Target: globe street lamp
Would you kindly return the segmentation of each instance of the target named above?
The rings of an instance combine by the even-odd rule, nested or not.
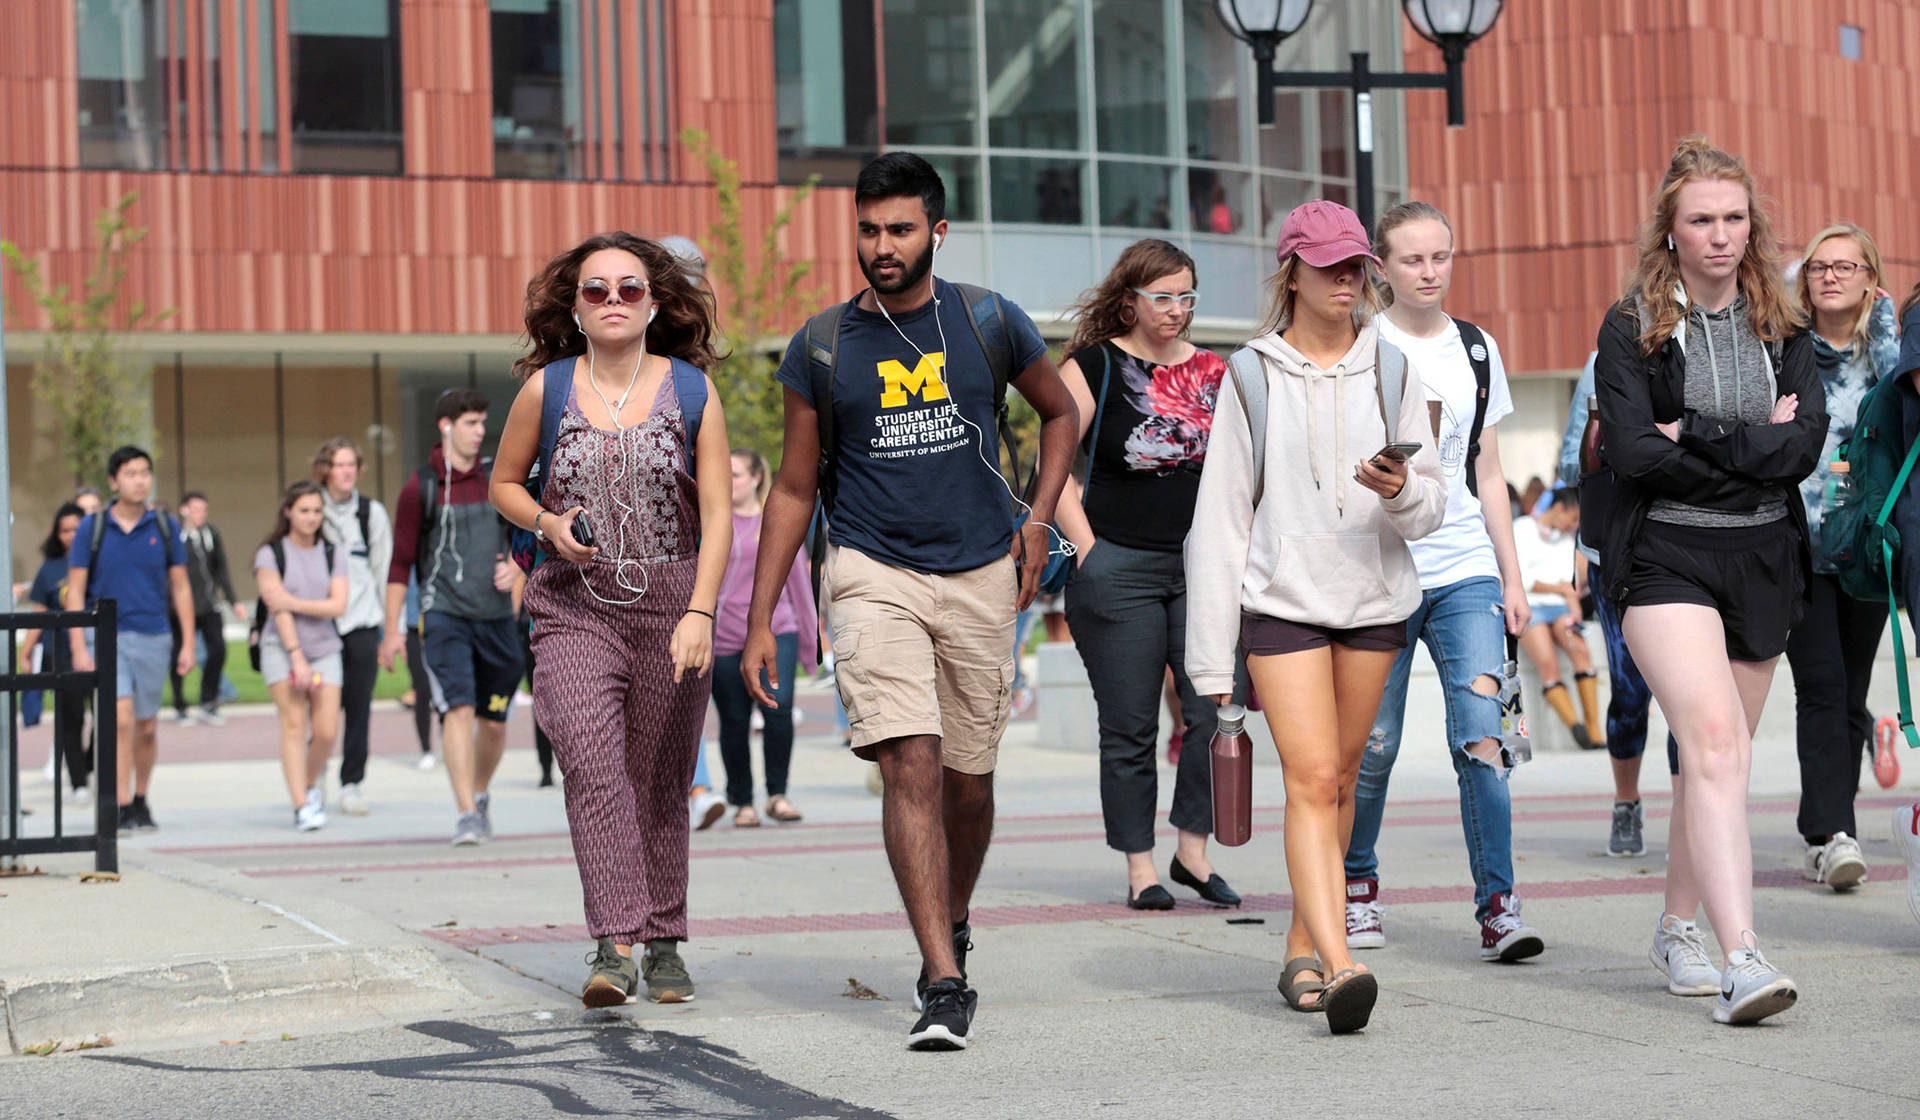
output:
[[[1463,63],[1467,47],[1490,31],[1502,11],[1505,0],[1401,0],[1407,18],[1422,37],[1440,47],[1446,70],[1441,73],[1376,72],[1371,69],[1369,52],[1352,52],[1349,71],[1278,72],[1274,63],[1279,44],[1300,30],[1311,10],[1314,0],[1216,0],[1216,13],[1229,33],[1252,46],[1259,81],[1257,103],[1259,124],[1266,126],[1274,124],[1274,92],[1279,88],[1346,89],[1352,94],[1356,160],[1355,175],[1356,211],[1365,225],[1371,229],[1374,209],[1372,91],[1376,89],[1439,89],[1447,91],[1449,127],[1465,126]]]

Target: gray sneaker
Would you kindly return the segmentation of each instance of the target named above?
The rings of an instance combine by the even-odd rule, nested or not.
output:
[[[451,843],[455,846],[473,846],[482,843],[486,838],[483,818],[478,811],[459,815],[455,833]]]
[[[1731,951],[1728,955],[1713,1015],[1714,1021],[1725,1024],[1746,1024],[1756,1022],[1790,1008],[1798,1000],[1794,980],[1772,966],[1760,952],[1752,931],[1741,931],[1742,948]]]
[[[1668,977],[1668,989],[1672,994],[1684,996],[1712,996],[1720,991],[1720,974],[1712,965],[1704,938],[1695,922],[1680,919],[1673,915],[1662,913],[1649,954],[1650,963]]]
[[[631,958],[618,953],[611,938],[598,938],[597,949],[586,958],[591,967],[589,977],[582,993],[583,1005],[590,1008],[601,1008],[622,1005],[630,1001],[638,986],[639,970]]]
[[[641,970],[647,985],[647,1000],[658,1003],[681,1003],[694,1001],[695,987],[677,950],[678,939],[655,939],[647,942],[645,959]]]
[[[1610,857],[1622,858],[1642,856],[1645,852],[1643,833],[1643,809],[1640,801],[1614,801],[1608,852]]]
[[[475,795],[476,814],[478,815],[483,839],[490,840],[494,837],[490,816],[490,793],[482,792]]]

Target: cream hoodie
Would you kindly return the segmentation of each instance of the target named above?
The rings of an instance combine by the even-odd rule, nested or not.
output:
[[[1389,435],[1380,415],[1375,364],[1378,330],[1371,322],[1332,370],[1321,370],[1274,332],[1248,343],[1264,362],[1268,386],[1264,493],[1255,509],[1251,434],[1242,402],[1230,376],[1222,380],[1185,556],[1188,595],[1186,665],[1195,690],[1203,696],[1231,692],[1242,610],[1296,623],[1343,629],[1401,622],[1413,615],[1423,594],[1407,542],[1437,530],[1445,516],[1446,492],[1420,377],[1409,362],[1395,431]],[[1359,463],[1393,440],[1420,441],[1405,487],[1392,499],[1381,498],[1352,478]]]

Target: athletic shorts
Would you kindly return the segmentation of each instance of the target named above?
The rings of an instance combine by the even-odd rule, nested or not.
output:
[[[134,719],[140,720],[156,719],[162,706],[163,691],[169,680],[174,658],[171,633],[148,634],[119,630],[116,635],[116,670],[117,698],[132,698]],[[94,633],[88,629],[85,640],[90,656],[95,650]]]
[[[1789,629],[1797,619],[1805,593],[1801,564],[1801,543],[1790,518],[1762,525],[1725,528],[1682,526],[1647,519],[1634,545],[1625,608],[1680,603],[1711,607],[1721,615],[1728,654],[1733,660],[1757,662],[1776,658],[1785,651]]]
[[[269,686],[289,680],[291,675],[290,659],[278,643],[263,640],[260,644],[261,673],[265,683]],[[343,660],[340,650],[310,662],[309,667],[317,681],[325,685],[340,687],[343,683]]]
[[[513,617],[478,621],[430,610],[423,614],[420,622],[423,658],[433,688],[435,707],[442,714],[459,707],[474,706],[478,718],[501,722],[508,718],[511,702],[523,676],[522,647]]]
[[[994,771],[998,747],[1010,713],[1017,582],[1012,559],[1005,556],[974,570],[953,574],[926,574],[889,566],[848,547],[829,548],[822,580],[822,598],[829,604],[838,691],[845,708],[855,755],[871,760],[878,744],[892,739],[927,735],[940,737],[943,766],[974,776]]]
[[[1241,642],[1247,656],[1274,656],[1327,647],[1334,644],[1355,650],[1394,651],[1405,648],[1407,644],[1407,628],[1404,622],[1345,629],[1293,622],[1242,611]]]

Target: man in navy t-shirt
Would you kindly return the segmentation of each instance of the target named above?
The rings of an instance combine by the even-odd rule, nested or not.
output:
[[[162,512],[147,507],[154,479],[150,454],[127,445],[109,457],[108,473],[116,494],[115,502],[80,521],[70,553],[66,608],[80,611],[97,599],[114,598],[117,608],[117,792],[121,830],[156,828],[146,797],[157,758],[157,719],[170,666],[183,677],[195,666],[194,643],[186,643],[174,657],[169,608],[185,633],[193,633],[194,610],[185,567],[185,552],[177,526]],[[73,669],[82,672],[94,671],[91,630],[73,630]],[[96,560],[92,549],[96,519],[106,519]]]
[[[887,851],[925,963],[915,993],[923,1013],[908,1037],[914,1049],[961,1049],[968,1041],[976,996],[965,979],[968,907],[992,831],[992,772],[1010,708],[1015,616],[1033,599],[1049,548],[1048,524],[1074,452],[1078,414],[1030,318],[1010,302],[991,296],[970,315],[961,291],[931,275],[934,252],[946,234],[944,185],[932,167],[911,153],[894,152],[868,163],[855,185],[859,263],[871,287],[847,305],[822,313],[833,321],[830,547],[820,577],[837,660],[836,675],[856,755],[878,762],[884,783]],[[783,467],[766,505],[742,673],[761,704],[773,704],[767,684],[774,666],[773,607],[808,525],[816,494],[821,401],[805,329],[793,341],[776,376],[785,387],[786,439]],[[1030,402],[1043,421],[1031,519],[1015,534],[1013,497],[998,468],[996,378],[985,345],[1010,358],[1000,375]]]

